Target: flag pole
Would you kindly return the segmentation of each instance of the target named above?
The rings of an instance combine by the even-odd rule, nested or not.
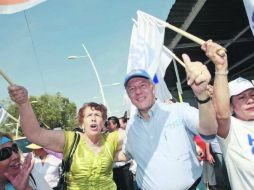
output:
[[[191,40],[195,42],[200,45],[202,45],[206,42],[204,40],[185,31],[177,27],[172,25],[167,22],[161,20],[153,16],[142,11],[140,11],[144,14],[160,23],[165,26],[165,27],[170,29],[174,31]],[[224,48],[220,49],[219,49],[217,53],[219,56],[224,57],[226,54],[226,49]]]
[[[6,74],[0,69],[0,73],[5,80],[11,85],[13,85],[14,84]]]
[[[200,38],[189,33],[185,31],[170,24],[166,22],[164,22],[165,26],[166,27],[178,33],[195,42],[200,45],[202,45],[206,42]],[[217,53],[219,56],[224,57],[226,54],[226,50],[224,47],[223,49],[219,49]]]
[[[171,51],[167,48],[168,47],[163,46],[163,49],[173,57],[179,64],[185,68],[185,63],[180,59]]]
[[[182,89],[180,79],[179,74],[176,63],[175,59],[173,59],[173,62],[176,75],[177,81],[176,85],[177,87],[178,92],[179,102],[183,102],[182,93]]]

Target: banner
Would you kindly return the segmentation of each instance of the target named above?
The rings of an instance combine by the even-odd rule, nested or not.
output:
[[[0,0],[0,14],[11,14],[26,10],[43,2],[47,0]]]
[[[252,30],[253,36],[254,34],[254,0],[243,0],[245,8],[249,22],[251,30]]]

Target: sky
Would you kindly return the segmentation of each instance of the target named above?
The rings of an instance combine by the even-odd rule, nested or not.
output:
[[[24,86],[28,89],[29,95],[38,96],[45,93],[54,95],[59,92],[76,104],[78,108],[85,102],[92,101],[102,103],[102,100],[97,79],[91,63],[87,57],[81,57],[77,59],[67,59],[68,56],[85,56],[86,54],[81,44],[84,43],[95,65],[102,83],[105,87],[103,89],[106,101],[112,115],[122,116],[126,108],[123,101],[124,91],[123,83],[126,72],[131,32],[133,23],[131,19],[136,17],[136,11],[141,10],[150,14],[162,20],[166,20],[169,12],[175,0],[98,0],[49,0],[34,7],[28,10],[13,14],[5,15],[0,15],[0,34],[1,38],[0,43],[0,67],[14,83]],[[8,83],[0,76],[0,101],[8,99]],[[109,85],[115,83],[120,83],[120,85],[114,86]]]

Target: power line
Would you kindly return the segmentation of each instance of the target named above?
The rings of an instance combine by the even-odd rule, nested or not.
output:
[[[35,59],[35,61],[38,67],[38,70],[40,74],[42,80],[43,86],[44,91],[46,92],[46,86],[43,74],[41,71],[42,71],[39,63],[38,55],[36,50],[34,41],[32,37],[32,35],[29,24],[26,13],[27,12],[23,11],[26,22],[27,27],[30,39],[31,39],[32,47]]]

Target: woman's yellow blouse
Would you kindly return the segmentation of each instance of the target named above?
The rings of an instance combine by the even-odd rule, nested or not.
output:
[[[73,190],[115,190],[116,186],[113,180],[112,173],[112,169],[113,159],[115,154],[117,150],[118,140],[118,131],[110,133],[103,134],[101,151],[96,155],[87,145],[84,139],[80,137],[80,140],[74,155],[73,156],[73,160],[71,166],[70,171],[67,175],[67,183],[68,189]],[[64,159],[68,156],[70,149],[74,139],[74,132],[70,131],[65,131]]]

